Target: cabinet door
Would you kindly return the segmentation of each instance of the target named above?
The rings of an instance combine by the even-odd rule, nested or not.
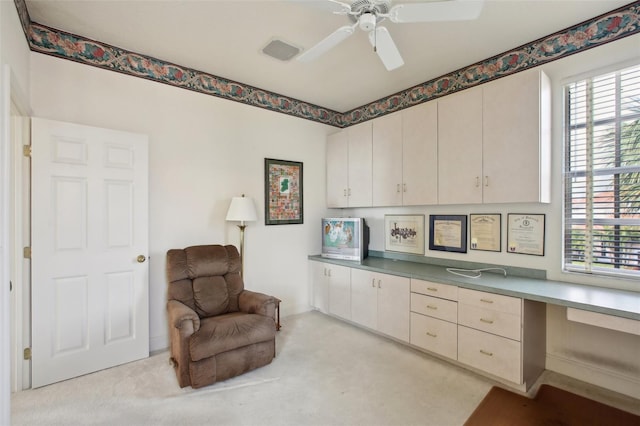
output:
[[[331,265],[327,267],[329,294],[329,312],[334,315],[350,320],[351,318],[351,299],[350,276],[350,268],[335,265]]]
[[[403,161],[402,165],[403,175],[403,205],[407,206],[414,205],[424,205],[437,204],[438,200],[438,113],[437,102],[433,101],[403,110],[402,115]]]
[[[407,278],[382,274],[376,274],[376,284],[378,288],[378,331],[403,341],[409,342],[410,314],[410,280]]]
[[[373,145],[372,178],[373,206],[397,206],[402,205],[403,148],[402,133],[402,116],[399,111],[373,120]]]
[[[311,285],[311,298],[310,305],[321,312],[325,313],[329,313],[328,306],[328,288],[327,265],[321,262],[311,261],[309,263],[309,269]]]
[[[356,269],[351,269],[351,320],[363,326],[376,330],[377,326],[377,307],[378,291],[375,278],[373,273],[364,270]]]
[[[348,207],[348,199],[347,195],[348,185],[348,148],[347,131],[343,131],[327,136],[326,153],[326,195],[327,207],[333,208],[344,207]]]
[[[548,94],[542,93],[541,81],[544,76],[540,70],[536,69],[516,74],[484,85],[483,90],[483,202],[489,203],[548,202],[548,187],[549,161],[545,154],[548,150],[549,128],[541,129],[545,122],[544,115],[548,108],[541,101],[548,98]]]
[[[348,194],[349,198],[348,207],[372,207],[372,123],[370,121],[356,125],[352,126],[347,129],[348,139],[348,183],[349,181]]]
[[[482,87],[476,87],[438,99],[438,194],[439,204],[465,204],[482,203],[482,145]]]

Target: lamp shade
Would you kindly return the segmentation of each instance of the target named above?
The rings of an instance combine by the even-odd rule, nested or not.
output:
[[[230,204],[227,214],[226,219],[228,221],[239,221],[243,223],[246,221],[253,221],[257,220],[256,210],[252,199],[244,197],[244,195],[241,197],[233,197]]]

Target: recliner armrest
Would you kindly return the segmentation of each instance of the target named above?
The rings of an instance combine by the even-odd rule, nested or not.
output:
[[[169,317],[169,324],[174,327],[180,329],[182,334],[190,335],[199,330],[200,326],[200,318],[194,310],[182,303],[176,300],[169,300],[167,303],[167,309]]]
[[[272,296],[247,290],[243,290],[239,296],[238,302],[240,311],[252,314],[257,314],[269,317],[275,319],[275,311],[276,299]]]

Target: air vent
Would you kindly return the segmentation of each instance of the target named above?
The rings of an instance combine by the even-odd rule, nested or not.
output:
[[[272,39],[262,50],[263,53],[269,56],[282,61],[287,61],[294,57],[300,52],[300,48],[297,47],[278,39]]]

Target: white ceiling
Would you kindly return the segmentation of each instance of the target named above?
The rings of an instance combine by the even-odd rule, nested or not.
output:
[[[351,37],[310,64],[293,60],[282,62],[262,54],[261,49],[274,37],[307,49],[341,26],[349,24],[349,17],[330,14],[325,0],[182,0],[135,0],[26,0],[32,21],[81,36],[236,81],[341,112],[347,111],[553,33],[630,3],[626,0],[486,0],[480,18],[474,21],[400,24],[385,23],[404,59],[406,65],[390,72],[386,70],[372,49],[365,34],[359,30]],[[417,0],[394,0],[393,4],[413,2]]]

